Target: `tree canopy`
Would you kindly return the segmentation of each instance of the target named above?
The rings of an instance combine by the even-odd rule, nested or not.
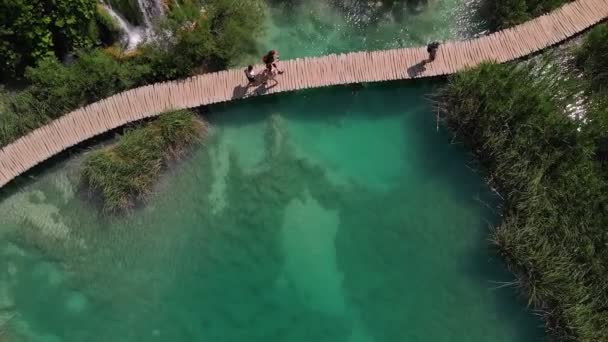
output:
[[[0,79],[20,77],[27,66],[34,65],[43,58],[50,56],[63,57],[66,53],[75,49],[92,45],[93,39],[90,33],[92,29],[95,6],[95,0],[0,0]]]

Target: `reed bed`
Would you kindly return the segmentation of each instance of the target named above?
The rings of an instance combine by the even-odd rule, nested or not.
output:
[[[206,136],[208,126],[191,111],[177,111],[164,114],[154,121],[126,132],[115,144],[107,148],[92,152],[83,163],[83,181],[91,190],[91,194],[97,194],[102,198],[104,210],[111,212],[123,211],[133,208],[136,203],[146,199],[149,195],[162,170],[167,166],[168,162],[182,156],[191,147],[201,141],[201,137]]]
[[[504,198],[503,222],[492,230],[490,239],[516,275],[519,288],[528,299],[530,306],[543,314],[549,334],[561,341],[608,341],[608,199],[608,176],[597,153],[603,132],[596,130],[588,120],[568,117],[564,111],[564,103],[569,97],[569,86],[556,68],[489,64],[485,64],[452,77],[441,93],[445,122],[457,140],[469,146],[478,159],[490,182]]]

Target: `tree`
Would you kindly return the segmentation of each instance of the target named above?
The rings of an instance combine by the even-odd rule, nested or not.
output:
[[[160,23],[161,27],[157,29],[155,41],[142,48],[141,54],[135,58],[135,63],[149,65],[150,74],[146,76],[146,81],[151,82],[184,77],[192,74],[195,70],[202,71],[216,71],[227,67],[244,55],[256,52],[256,38],[261,32],[264,21],[264,3],[260,0],[207,0],[202,7],[198,0],[182,0],[179,6],[173,7],[164,20]]]
[[[95,0],[0,0],[0,79],[15,78],[20,78],[27,66],[34,65],[45,57],[54,56],[61,58],[67,53],[75,49],[92,45],[93,40],[89,33],[94,15],[95,5]]]

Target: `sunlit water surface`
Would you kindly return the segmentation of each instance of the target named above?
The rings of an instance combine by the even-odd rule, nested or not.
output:
[[[523,342],[540,340],[539,324],[512,289],[500,286],[512,279],[486,241],[488,223],[498,219],[492,209],[498,204],[479,176],[468,167],[472,163],[463,147],[450,144],[448,135],[437,127],[435,115],[425,97],[435,86],[424,83],[392,84],[387,85],[331,88],[256,99],[211,107],[206,116],[212,127],[211,137],[186,160],[173,166],[162,179],[150,200],[132,213],[116,217],[104,217],[79,186],[80,163],[86,151],[54,163],[13,184],[0,200],[0,341],[4,331],[19,341],[283,341],[372,342],[419,341]],[[319,1],[297,1],[288,7],[274,6],[263,48],[279,48],[282,58],[417,44],[462,35],[464,5],[455,0],[442,0],[418,9],[393,10],[393,14],[350,6],[338,7]]]

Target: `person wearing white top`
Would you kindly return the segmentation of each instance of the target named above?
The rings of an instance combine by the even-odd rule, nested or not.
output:
[[[245,71],[244,70],[247,80],[248,78],[249,84],[247,85],[251,85],[253,84],[257,81],[256,77],[258,75],[254,72],[253,67],[252,65],[249,65]]]

